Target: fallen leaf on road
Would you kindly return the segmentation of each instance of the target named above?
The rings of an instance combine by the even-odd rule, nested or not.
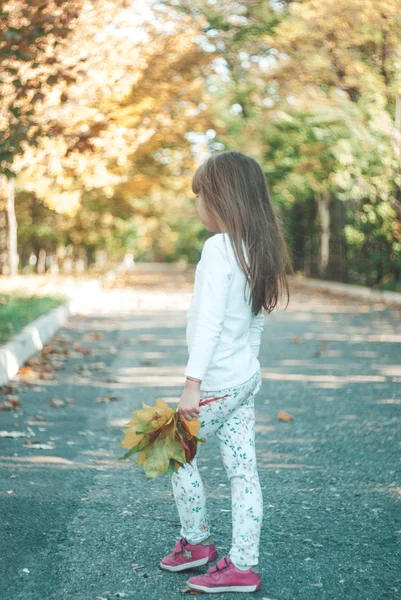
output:
[[[30,366],[24,366],[20,368],[18,372],[19,375],[30,376],[34,377],[35,376],[35,372],[33,368]]]
[[[92,332],[85,334],[85,335],[83,339],[86,341],[89,340],[99,340],[103,338],[103,334],[99,332]]]
[[[116,383],[117,381],[117,379],[112,377],[108,377],[104,379],[104,382],[109,383]]]
[[[154,363],[150,360],[142,360],[141,362],[140,360],[140,365],[143,366],[150,366]]]
[[[15,402],[19,400],[19,396],[15,395],[9,395],[6,397],[6,401],[7,400],[11,402]]]
[[[102,370],[106,368],[106,364],[103,362],[95,362],[89,364],[88,367],[93,370]]]
[[[42,365],[40,370],[41,370],[42,373],[52,373],[54,369],[52,365],[50,364],[44,364],[46,365]]]
[[[14,438],[25,437],[26,437],[26,433],[18,431],[11,431],[1,430],[0,433],[0,437]]]
[[[279,411],[279,412],[277,415],[277,419],[281,421],[288,422],[292,421],[294,417],[290,414],[285,411]]]
[[[25,446],[36,449],[54,449],[54,445],[50,444],[42,443],[38,440],[27,440],[24,442],[24,446]]]
[[[21,404],[18,400],[5,400],[4,402],[0,403],[0,410],[15,410],[13,409],[18,408],[22,405]]]
[[[75,351],[83,355],[88,355],[92,353],[92,349],[90,348],[78,346],[76,346],[75,349]]]
[[[66,406],[64,401],[59,399],[54,398],[50,400],[49,404],[53,406],[58,408]]]
[[[0,387],[0,394],[5,395],[9,394],[13,392],[13,388],[10,386]]]
[[[96,402],[103,403],[107,403],[118,400],[119,398],[119,396],[105,395],[107,396],[101,396],[96,398]]]
[[[183,593],[188,593],[192,595],[198,595],[202,593],[201,591],[191,589],[189,586],[184,586],[180,588],[180,592]]]
[[[43,355],[50,354],[59,354],[59,348],[54,346],[48,345],[44,347],[42,351]]]
[[[292,343],[297,344],[301,342],[302,340],[302,338],[298,336],[297,336],[292,339]]]

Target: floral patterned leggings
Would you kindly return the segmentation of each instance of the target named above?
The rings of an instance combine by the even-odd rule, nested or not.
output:
[[[263,515],[263,499],[257,470],[255,450],[255,421],[254,398],[261,385],[260,370],[253,377],[240,386],[217,391],[202,392],[199,418],[201,425],[198,436],[204,439],[215,433],[219,441],[220,449],[224,466],[231,484],[232,502],[232,543],[229,555],[235,566],[242,568],[250,568],[258,563],[260,534]],[[172,475],[172,487],[181,523],[180,535],[192,544],[198,544],[210,536],[206,507],[206,500],[204,488],[195,457],[192,462],[182,466]]]

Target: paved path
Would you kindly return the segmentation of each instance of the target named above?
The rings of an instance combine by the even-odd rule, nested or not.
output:
[[[29,437],[0,439],[0,600],[88,600],[122,598],[141,600],[178,600],[188,575],[164,573],[157,567],[162,556],[170,550],[180,529],[167,476],[147,483],[142,471],[131,462],[115,460],[126,451],[117,443],[123,438],[122,429],[142,400],[152,404],[157,396],[173,402],[179,395],[186,358],[184,330],[186,308],[190,294],[187,277],[178,273],[156,294],[151,282],[141,281],[142,290],[94,290],[82,313],[72,318],[46,350],[54,352],[41,360],[40,372],[52,359],[54,379],[33,380],[29,371],[14,390],[22,405],[18,411],[0,411],[1,430],[21,431]],[[264,382],[257,403],[257,451],[265,504],[261,546],[262,590],[252,597],[279,600],[399,600],[401,596],[401,503],[400,463],[401,343],[400,312],[377,304],[366,305],[317,293],[312,298],[300,290],[294,292],[289,309],[267,317],[261,356]],[[201,447],[199,459],[207,491],[213,535],[222,555],[228,551],[230,542],[230,493],[214,440]],[[278,410],[284,410],[295,416],[290,424],[276,420]],[[24,445],[24,440],[51,444],[47,450]],[[52,400],[73,399],[60,408],[48,403]],[[106,396],[119,396],[116,401],[96,402]],[[230,600],[229,593],[216,596]]]

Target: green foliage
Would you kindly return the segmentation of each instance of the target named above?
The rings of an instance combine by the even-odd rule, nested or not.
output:
[[[377,197],[371,200],[365,200],[363,204],[356,207],[349,205],[348,222],[345,233],[348,244],[348,257],[352,280],[363,285],[375,286],[385,289],[401,289],[400,281],[401,277],[401,221],[397,216],[397,212],[390,202]]]
[[[22,328],[30,323],[35,319],[55,308],[66,301],[66,298],[60,297],[36,297],[21,293],[13,294],[0,294],[0,342],[3,344],[12,336],[19,332]]]
[[[226,63],[225,83],[214,92],[217,139],[226,148],[245,151],[259,159],[267,176],[274,203],[280,208],[298,268],[303,269],[307,262],[318,262],[321,243],[319,205],[322,197],[329,197],[333,204],[338,200],[344,201],[345,211],[331,211],[331,247],[336,248],[344,263],[342,271],[345,278],[370,285],[388,285],[390,281],[399,281],[401,276],[400,245],[401,193],[400,162],[401,158],[400,137],[394,122],[396,95],[401,93],[401,23],[399,17],[399,3],[395,0],[339,0],[334,6],[317,0],[263,5],[263,19],[258,13],[259,3],[221,3],[216,6],[203,1],[189,2],[182,0],[179,4],[183,10],[203,15],[205,38],[221,49],[221,59]],[[334,221],[343,215],[344,222]]]
[[[211,132],[197,148],[203,151],[207,142],[211,153],[226,148],[244,151],[260,161],[291,244],[297,268],[315,275],[323,245],[322,198],[329,199],[331,255],[326,275],[372,285],[395,286],[400,279],[401,149],[395,105],[401,94],[401,26],[398,0],[338,0],[334,5],[315,0],[301,2],[177,0],[154,4],[152,22],[138,21],[138,41],[134,41],[121,8],[125,3],[94,3],[90,12],[80,0],[58,3],[74,13],[67,25],[61,12],[54,21],[54,3],[43,4],[24,34],[18,14],[26,3],[14,2],[6,17],[7,43],[3,48],[3,71],[12,80],[11,95],[6,97],[8,131],[0,144],[1,172],[17,171],[17,207],[19,243],[25,264],[28,253],[42,248],[54,253],[70,244],[87,252],[89,257],[102,248],[116,261],[129,251],[139,260],[196,261],[206,234],[198,219],[189,186],[196,163],[189,134]],[[22,76],[21,64],[32,70],[35,92]],[[340,272],[330,261],[343,260]],[[18,49],[14,63],[10,54],[10,47]],[[114,28],[104,27],[111,16]],[[97,44],[99,34],[108,42]],[[32,19],[33,8],[26,9]]]
[[[2,21],[2,42],[0,48],[0,92],[3,112],[0,139],[0,173],[8,177],[14,176],[13,166],[14,158],[23,152],[23,142],[33,145],[38,137],[43,133],[35,116],[35,108],[43,99],[50,86],[58,82],[73,81],[71,66],[59,64],[57,60],[57,45],[68,36],[74,27],[82,2],[78,0],[64,0],[40,3],[36,2],[31,3],[15,0],[15,2],[1,1],[0,6]]]

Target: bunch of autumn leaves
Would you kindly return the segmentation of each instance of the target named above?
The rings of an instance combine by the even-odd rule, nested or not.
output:
[[[167,473],[171,476],[180,466],[192,461],[196,453],[197,444],[204,441],[196,436],[202,424],[196,418],[189,421],[184,419],[164,401],[157,399],[154,407],[143,404],[143,408],[132,411],[133,419],[127,424],[129,428],[121,430],[126,434],[120,445],[130,450],[118,460],[124,460],[135,453],[140,452],[136,465],[143,465],[147,479],[152,479],[163,473]]]

